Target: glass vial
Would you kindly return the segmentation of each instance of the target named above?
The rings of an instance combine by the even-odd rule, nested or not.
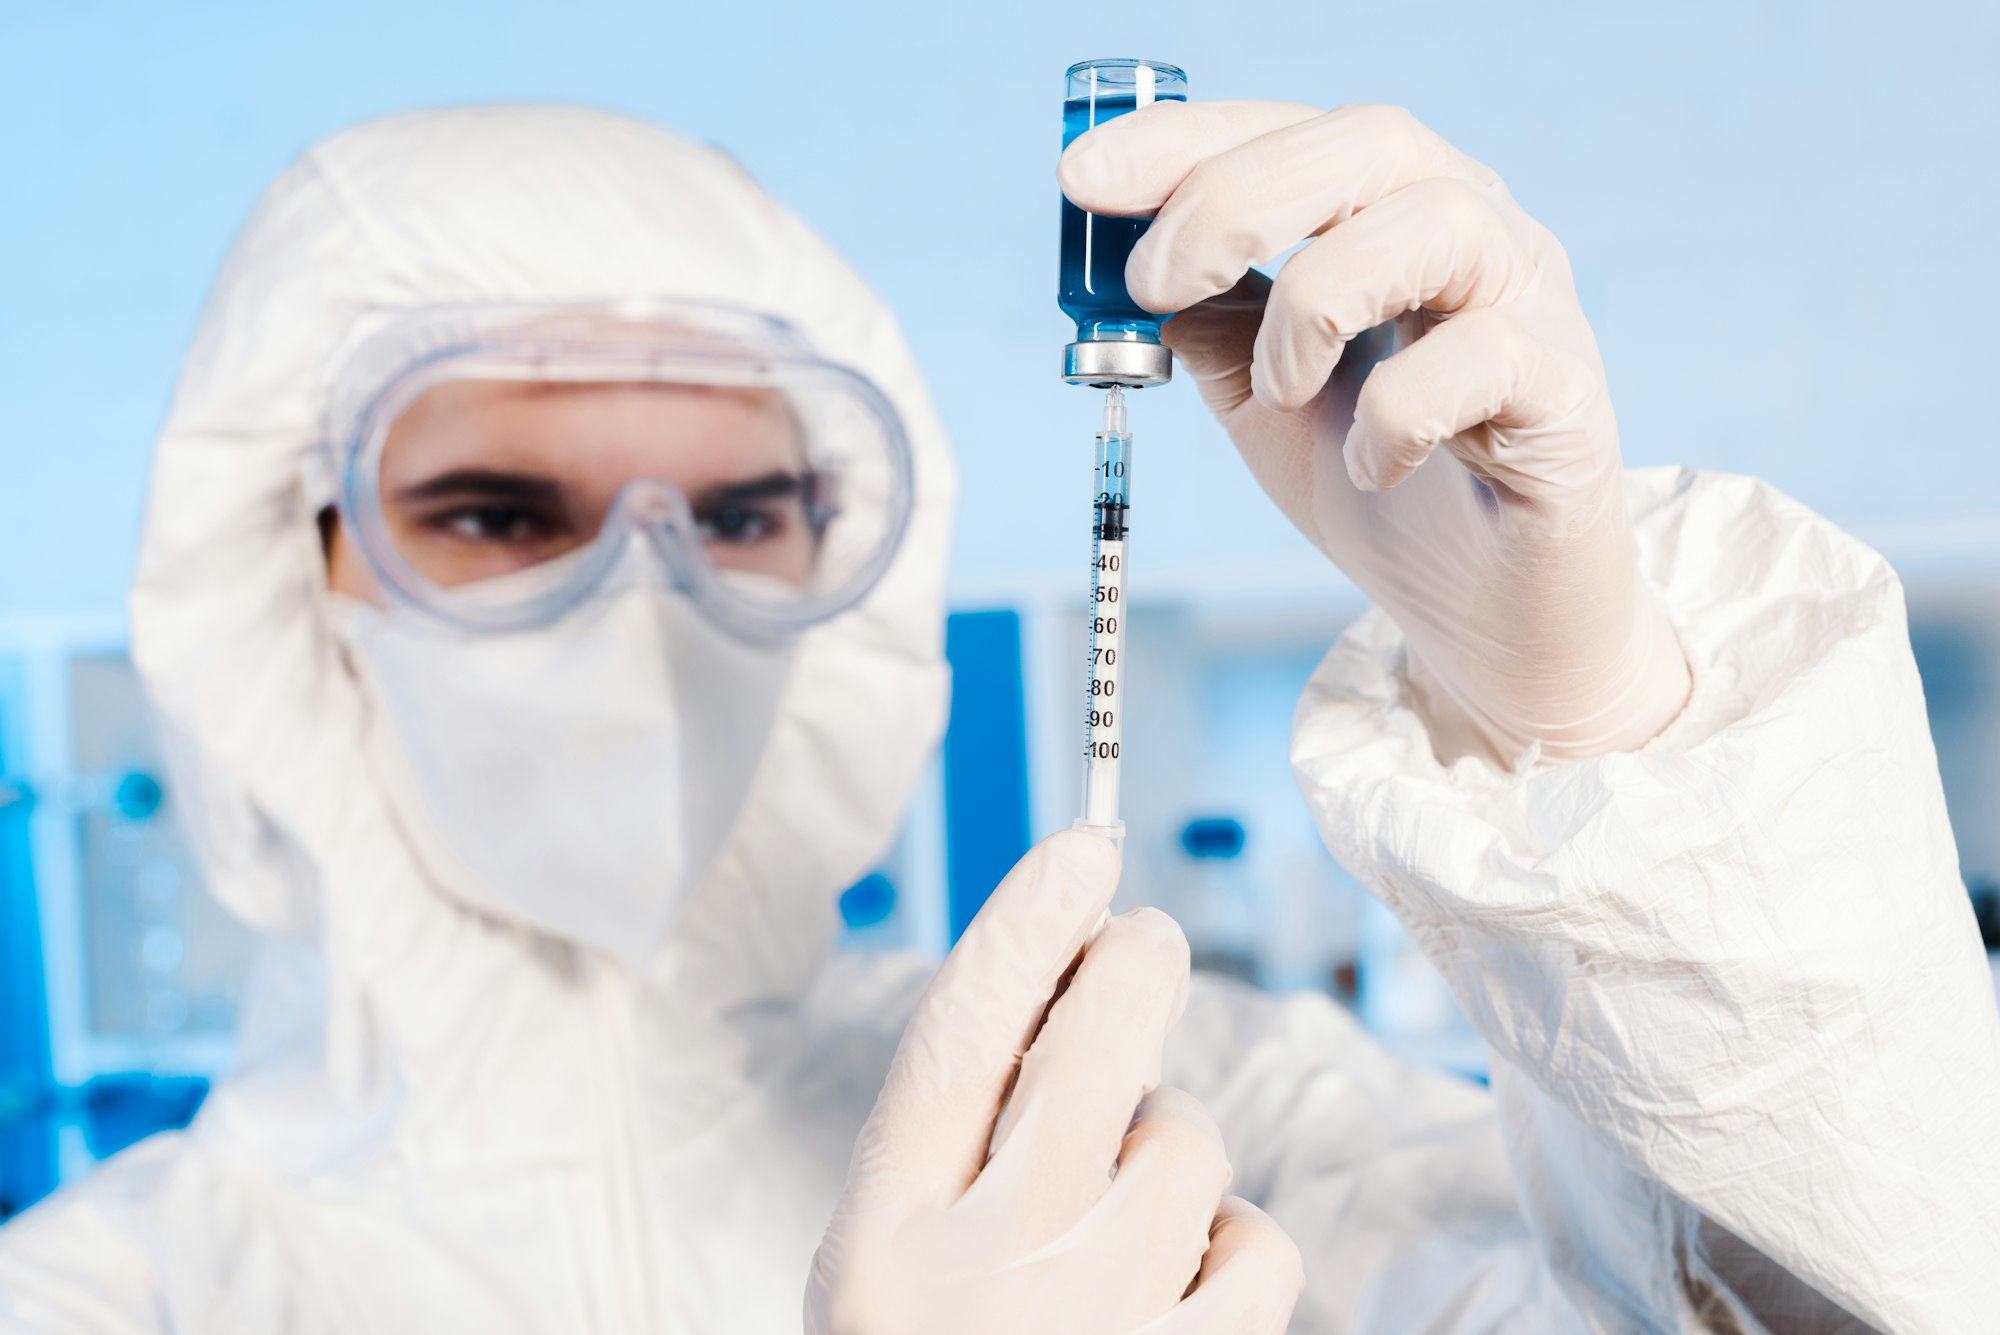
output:
[[[1073,383],[1136,387],[1167,382],[1171,375],[1171,357],[1160,343],[1160,317],[1139,307],[1126,291],[1125,268],[1130,251],[1149,225],[1149,219],[1100,216],[1088,213],[1062,198],[1058,305],[1076,324],[1076,341],[1065,350],[1064,378]],[[1127,58],[1083,61],[1067,69],[1063,122],[1063,147],[1097,124],[1157,102],[1186,100],[1186,75],[1179,68],[1159,62]]]

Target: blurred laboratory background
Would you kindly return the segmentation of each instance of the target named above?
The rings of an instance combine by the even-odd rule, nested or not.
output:
[[[1069,823],[1076,802],[1089,470],[1099,396],[1057,380],[1069,327],[1054,305],[1061,72],[1080,57],[1136,54],[1183,65],[1194,97],[1397,102],[1504,175],[1517,198],[1565,242],[1606,358],[1631,464],[1683,463],[1759,474],[1875,543],[1901,571],[1965,879],[1992,944],[2000,944],[2000,452],[1986,397],[2000,353],[1997,299],[2000,10],[1980,3],[1689,3],[1668,7],[1457,0],[1391,5],[1304,3],[689,5],[639,0],[394,4],[7,0],[0,17],[0,744],[0,1218],[135,1138],[185,1121],[231,1056],[232,1002],[250,939],[205,897],[126,649],[124,609],[153,439],[218,260],[262,187],[312,140],[352,122],[412,107],[497,100],[576,100],[650,117],[721,144],[847,255],[900,314],[957,442],[962,481],[949,642],[958,686],[949,739],[890,859],[842,898],[847,949],[942,949],[1030,838]],[[1186,383],[1137,394],[1126,747],[1127,900],[1158,902],[1182,920],[1201,963],[1276,989],[1323,988],[1403,1052],[1477,1079],[1484,1059],[1445,992],[1395,926],[1324,852],[1286,765],[1290,713],[1304,680],[1362,601],[1265,503]]]

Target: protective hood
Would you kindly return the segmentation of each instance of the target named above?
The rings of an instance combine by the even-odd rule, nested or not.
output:
[[[881,855],[945,719],[941,589],[953,485],[945,438],[895,324],[880,303],[828,248],[721,153],[614,114],[565,107],[494,107],[409,114],[350,129],[315,146],[270,188],[229,254],[202,322],[157,456],[133,608],[134,655],[163,721],[183,817],[216,898],[255,928],[298,937],[326,953],[333,996],[358,995],[391,1017],[425,1013],[447,1032],[435,979],[478,977],[523,948],[548,952],[525,928],[480,916],[437,894],[399,838],[362,757],[365,700],[335,646],[316,514],[328,496],[316,460],[333,372],[356,342],[401,312],[463,302],[557,303],[647,297],[721,302],[773,314],[795,325],[816,350],[872,379],[901,415],[915,454],[915,516],[893,566],[860,606],[805,633],[742,812],[668,943],[647,966],[653,981],[717,1007],[796,994],[832,939],[837,892]]]

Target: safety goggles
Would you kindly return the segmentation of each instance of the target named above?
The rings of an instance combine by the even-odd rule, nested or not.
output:
[[[388,595],[464,630],[518,630],[550,622],[614,580],[658,569],[723,629],[749,640],[790,635],[855,604],[884,573],[908,524],[912,490],[910,446],[894,407],[865,376],[816,354],[790,325],[756,313],[692,303],[650,302],[565,307],[475,306],[444,308],[394,317],[358,347],[335,382],[325,438],[344,529]]]

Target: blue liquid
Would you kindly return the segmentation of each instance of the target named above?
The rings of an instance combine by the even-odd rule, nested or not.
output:
[[[1128,294],[1125,277],[1126,262],[1133,247],[1149,226],[1150,219],[1104,217],[1087,213],[1063,198],[1061,202],[1061,243],[1058,302],[1062,310],[1077,323],[1077,342],[1111,340],[1159,343],[1161,317],[1138,306]],[[1135,97],[1129,95],[1068,100],[1064,104],[1064,147],[1093,126],[1136,109]],[[1162,94],[1155,101],[1185,101],[1179,94]]]

